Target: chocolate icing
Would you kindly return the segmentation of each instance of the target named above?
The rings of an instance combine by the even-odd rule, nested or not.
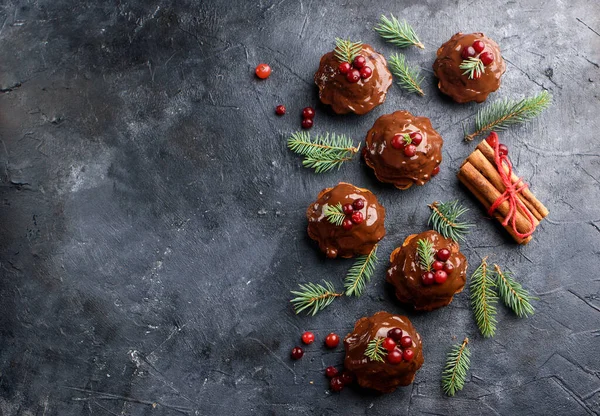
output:
[[[308,234],[313,240],[317,241],[321,250],[330,258],[334,258],[338,256],[346,258],[370,253],[375,244],[384,237],[385,233],[384,221],[385,211],[384,207],[379,204],[375,195],[368,190],[356,187],[351,184],[340,182],[337,186],[320,191],[316,201],[309,206],[306,213],[308,220]],[[346,230],[341,226],[337,226],[328,221],[323,214],[324,209],[329,205],[336,205],[339,201],[342,205],[350,203],[359,198],[365,199],[365,205],[362,210],[364,221],[359,224],[355,224],[350,230]]]
[[[473,101],[479,103],[485,101],[488,95],[499,88],[501,82],[500,78],[506,70],[506,66],[497,43],[482,33],[463,34],[459,32],[437,50],[437,58],[433,65],[434,73],[439,80],[438,87],[443,93],[449,95],[455,102],[462,103]],[[485,71],[479,79],[469,79],[467,75],[461,75],[465,71],[459,68],[462,61],[461,52],[464,47],[471,46],[476,39],[482,40],[485,45],[485,51],[493,52],[494,60],[490,65],[485,67]]]
[[[431,173],[442,161],[441,151],[443,143],[443,139],[432,126],[429,118],[413,116],[409,111],[396,111],[396,112],[379,117],[366,135],[366,150],[363,154],[366,164],[373,169],[377,178],[382,182],[391,183],[400,189],[407,189],[414,184],[423,185],[431,179]],[[390,143],[396,133],[409,133],[419,131],[424,138],[417,148],[417,154],[410,158],[404,155],[403,150],[393,148]]]
[[[385,101],[387,91],[392,84],[392,76],[387,67],[386,59],[380,54],[374,51],[370,45],[364,44],[362,48],[361,55],[365,57],[367,61],[366,65],[372,69],[372,75],[367,79],[362,79],[355,83],[348,82],[345,75],[340,73],[338,69],[340,62],[335,57],[333,51],[322,56],[319,68],[314,76],[314,80],[319,89],[319,95],[321,102],[332,106],[333,111],[340,115],[352,112],[360,115],[368,112]]]
[[[392,392],[399,386],[407,386],[413,382],[416,372],[422,365],[424,361],[421,338],[407,317],[392,314],[381,310],[370,317],[363,317],[356,322],[353,332],[347,335],[344,340],[346,354],[344,362],[345,368],[353,372],[359,385],[363,387],[377,390],[384,393]],[[403,361],[397,364],[392,364],[385,362],[370,361],[364,354],[369,341],[377,337],[386,337],[389,330],[395,327],[399,328],[413,339],[414,358],[409,362]]]
[[[409,235],[405,240],[402,246],[393,251],[390,257],[391,266],[388,270],[386,280],[395,287],[397,298],[404,303],[411,303],[416,310],[430,311],[448,305],[453,300],[453,295],[462,291],[466,281],[466,272],[468,264],[464,255],[460,252],[458,243],[444,237],[435,231],[427,231],[416,235]],[[455,267],[452,273],[448,275],[447,281],[440,285],[436,284],[425,286],[422,282],[421,277],[424,272],[420,267],[417,255],[417,241],[421,239],[428,239],[433,243],[435,251],[446,247],[451,253],[449,260]]]

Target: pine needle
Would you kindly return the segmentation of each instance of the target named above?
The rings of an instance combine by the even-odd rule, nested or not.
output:
[[[349,270],[346,276],[344,284],[346,296],[361,296],[367,283],[370,281],[375,269],[378,259],[376,255],[378,246],[376,244],[368,255],[360,256]]]
[[[495,316],[497,312],[495,306],[497,300],[497,296],[494,290],[495,284],[489,272],[487,262],[487,256],[482,261],[480,266],[475,270],[471,277],[470,288],[470,293],[471,303],[474,313],[475,319],[481,333],[485,338],[494,336],[497,322]]]
[[[391,72],[396,76],[398,80],[397,82],[399,86],[408,91],[424,96],[425,95],[420,85],[425,78],[421,75],[419,67],[415,66],[411,66],[407,63],[404,55],[396,53],[389,58],[388,66]]]
[[[497,264],[494,264],[497,285],[499,294],[505,305],[511,309],[518,317],[527,317],[534,314],[534,307],[530,304],[531,297],[529,293],[515,280],[509,272],[502,272],[500,268]]]
[[[549,107],[552,101],[552,97],[550,93],[545,90],[534,96],[525,98],[518,100],[511,100],[507,99],[499,100],[479,110],[475,118],[475,131],[469,135],[465,125],[464,139],[469,141],[480,135],[486,134],[492,131],[499,131],[506,130],[510,125],[525,123],[531,120],[540,114]]]
[[[416,46],[424,50],[423,44],[419,40],[416,33],[412,27],[404,20],[401,22],[396,19],[392,14],[390,19],[383,15],[382,14],[379,24],[374,29],[379,35],[387,41],[401,48],[412,46]]]
[[[437,202],[427,205],[433,210],[427,223],[432,226],[434,230],[441,234],[446,238],[450,238],[456,242],[463,241],[465,236],[473,225],[469,223],[460,221],[459,218],[469,210],[461,205],[456,199],[455,201],[443,202],[444,203]]]
[[[421,269],[428,272],[431,271],[432,265],[435,260],[434,256],[434,252],[433,243],[426,239],[421,239],[417,241],[417,253]]]
[[[458,68],[466,70],[461,75],[468,75],[468,78],[471,79],[480,78],[485,71],[485,67],[483,63],[480,58],[476,57],[470,57],[467,59],[463,60]]]
[[[335,205],[327,205],[323,213],[326,219],[331,223],[337,226],[341,226],[346,216],[343,211],[343,206],[339,202]]]
[[[308,132],[301,131],[292,134],[287,143],[289,149],[298,154],[304,156],[303,166],[314,169],[316,173],[323,173],[331,170],[337,167],[339,169],[344,162],[352,159],[359,150],[360,146],[354,147],[352,140],[343,135],[330,134],[328,133],[324,136],[317,136],[313,141]]]
[[[373,361],[385,362],[384,358],[387,354],[387,350],[383,346],[384,337],[378,337],[370,340],[364,353],[365,356]]]
[[[318,312],[324,309],[332,303],[335,298],[342,296],[342,293],[337,293],[332,283],[323,280],[324,285],[317,284],[313,283],[299,284],[300,290],[298,291],[291,291],[292,294],[297,296],[290,301],[294,306],[296,315],[305,310],[306,310],[306,313],[313,316]]]
[[[468,346],[469,339],[465,338],[462,344],[456,344],[448,354],[446,363],[442,375],[442,385],[444,393],[449,396],[454,396],[456,392],[463,389],[466,378],[467,372],[470,366],[470,350]]]
[[[360,42],[353,42],[349,40],[345,40],[340,38],[335,38],[336,47],[334,53],[335,57],[341,62],[347,62],[351,64],[355,58],[359,55],[362,49],[363,44]]]

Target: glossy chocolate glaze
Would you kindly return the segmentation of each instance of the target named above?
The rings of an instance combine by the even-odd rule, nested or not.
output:
[[[401,302],[413,304],[416,310],[430,311],[448,305],[453,300],[453,295],[462,291],[466,281],[466,273],[468,264],[466,258],[459,250],[459,245],[451,239],[447,239],[435,231],[427,231],[422,233],[408,236],[400,247],[393,251],[390,257],[391,265],[387,272],[386,280],[395,287],[397,297]],[[424,272],[420,267],[417,252],[417,242],[421,239],[427,239],[432,242],[436,251],[442,248],[447,248],[451,253],[449,260],[455,267],[445,283],[427,286],[422,283],[421,277]]]
[[[501,81],[501,77],[506,70],[506,66],[497,43],[482,33],[463,34],[459,32],[437,50],[437,58],[433,65],[434,73],[439,80],[438,87],[443,93],[449,95],[455,102],[462,103],[473,101],[480,103],[486,100],[488,95],[499,88]],[[461,75],[465,71],[459,68],[462,61],[461,52],[464,47],[470,46],[478,39],[484,41],[486,51],[492,52],[495,60],[489,65],[485,67],[485,71],[479,79],[469,79],[467,75]]]
[[[423,185],[431,179],[431,173],[442,161],[441,151],[443,143],[443,139],[432,126],[429,118],[413,116],[409,111],[396,111],[396,112],[379,117],[366,135],[366,149],[363,154],[366,164],[373,169],[377,178],[382,182],[391,183],[400,189],[407,189],[414,184]],[[417,154],[410,158],[404,155],[403,150],[393,148],[390,143],[396,133],[410,133],[420,131],[423,139],[417,148]]]
[[[372,316],[359,319],[356,323],[353,332],[347,335],[344,340],[344,344],[346,352],[344,363],[345,368],[353,372],[360,387],[373,389],[385,393],[392,392],[399,386],[407,386],[413,382],[416,372],[422,365],[424,361],[421,338],[407,317],[395,315],[382,311],[376,313]],[[370,361],[364,354],[369,341],[377,337],[386,337],[389,330],[396,327],[402,329],[403,333],[411,336],[413,342],[414,358],[409,362],[403,361],[397,364],[392,364],[385,362]]]
[[[346,258],[370,253],[375,244],[383,238],[385,234],[384,220],[385,216],[385,208],[379,204],[375,195],[368,190],[356,187],[351,184],[341,182],[333,188],[327,188],[320,192],[316,201],[309,206],[306,213],[308,220],[308,234],[313,240],[317,241],[321,250],[330,258],[334,258],[338,256]],[[323,214],[324,209],[329,205],[336,205],[339,201],[342,205],[350,203],[359,198],[365,199],[365,205],[362,210],[364,221],[360,224],[354,224],[351,230],[346,230],[341,226],[337,226],[328,221]]]
[[[319,95],[321,102],[332,106],[333,111],[338,114],[353,112],[360,115],[368,112],[385,101],[387,91],[392,84],[392,76],[387,67],[386,59],[369,45],[364,44],[361,53],[367,60],[367,64],[372,70],[372,75],[367,79],[362,79],[355,83],[348,82],[345,75],[340,73],[338,69],[340,62],[335,57],[333,51],[322,56],[319,68],[314,76],[314,80],[319,89]]]

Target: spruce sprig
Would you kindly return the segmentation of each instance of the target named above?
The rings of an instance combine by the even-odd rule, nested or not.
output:
[[[351,64],[356,57],[360,54],[363,45],[362,42],[353,42],[349,40],[345,40],[340,38],[335,38],[336,47],[334,53],[335,57],[341,62],[347,62]]]
[[[545,90],[534,96],[524,98],[520,100],[513,100],[507,99],[499,100],[479,110],[475,118],[475,131],[469,134],[465,124],[464,129],[464,136],[465,140],[469,141],[480,135],[486,134],[492,131],[501,131],[506,129],[511,125],[524,123],[531,120],[540,114],[549,107],[552,101],[552,95]]]
[[[456,200],[455,201],[443,202],[444,203],[436,202],[428,205],[432,211],[428,221],[428,224],[432,226],[434,230],[441,234],[446,238],[450,238],[456,242],[463,241],[465,236],[474,225],[466,222],[460,221],[461,216],[469,210],[463,206]]]
[[[448,354],[446,363],[442,375],[442,385],[444,393],[449,396],[454,396],[456,392],[463,389],[467,372],[470,366],[470,350],[468,346],[469,339],[465,338],[462,344],[456,344]]]
[[[530,302],[532,298],[528,292],[513,278],[510,272],[502,272],[500,268],[497,264],[494,264],[496,279],[496,283],[500,297],[506,306],[510,308],[518,317],[527,317],[534,314],[534,308]]]
[[[384,15],[381,16],[379,24],[374,29],[379,35],[387,41],[401,48],[412,46],[415,46],[424,49],[424,45],[420,42],[416,33],[412,27],[404,19],[401,23],[391,14],[391,18],[388,18]]]
[[[331,170],[336,167],[339,169],[344,162],[352,159],[359,150],[360,144],[356,147],[353,144],[352,140],[343,135],[336,135],[335,133],[317,136],[314,140],[310,138],[310,133],[302,131],[292,134],[287,143],[289,149],[298,154],[304,156],[303,166],[314,169],[316,173],[323,173]]]
[[[384,359],[387,354],[387,350],[383,346],[384,337],[378,337],[370,340],[364,353],[365,356],[371,360],[374,361],[384,362]]]
[[[417,241],[417,254],[419,262],[421,269],[428,272],[431,271],[432,265],[435,260],[434,256],[434,252],[433,243],[427,239],[421,239]]]
[[[397,80],[398,85],[410,92],[416,93],[422,96],[425,95],[420,85],[424,79],[420,72],[420,68],[416,66],[411,66],[407,63],[404,55],[396,53],[389,58],[388,66],[389,66],[391,72],[397,77],[398,81]]]
[[[358,257],[356,261],[349,270],[344,281],[345,293],[346,296],[361,296],[367,283],[370,281],[375,269],[378,259],[376,255],[378,246],[376,244],[368,255]]]
[[[324,210],[323,213],[326,219],[331,223],[337,226],[341,226],[346,216],[343,210],[342,204],[338,202],[336,205],[327,205]]]
[[[465,70],[462,75],[468,75],[468,78],[471,79],[479,78],[485,71],[485,67],[483,63],[480,58],[476,57],[470,57],[467,59],[463,60],[459,66],[459,68]]]
[[[338,297],[342,296],[342,293],[337,293],[332,283],[327,281],[323,281],[324,285],[312,283],[299,284],[300,291],[291,291],[291,293],[297,296],[290,301],[294,305],[295,313],[298,314],[305,310],[307,314],[314,316],[318,312],[324,309],[328,306]]]
[[[477,325],[481,333],[485,338],[494,336],[497,322],[495,317],[497,312],[495,306],[497,300],[497,296],[494,290],[495,284],[489,272],[487,262],[487,257],[485,257],[478,268],[474,271],[471,277],[470,288],[470,293],[471,303]]]

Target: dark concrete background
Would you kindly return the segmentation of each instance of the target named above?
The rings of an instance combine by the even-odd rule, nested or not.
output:
[[[600,413],[600,152],[599,148],[600,6],[594,1],[382,1],[378,2],[256,1],[5,1],[0,5],[0,192],[0,415],[16,415],[440,415],[583,415]],[[500,90],[489,98],[519,97],[550,89],[555,104],[535,122],[500,135],[510,148],[516,168],[551,212],[527,247],[517,247],[455,180],[456,169],[476,144],[461,141],[461,122],[474,114],[479,105],[456,105],[438,94],[430,68],[438,46],[458,31],[483,31],[500,43],[508,67]],[[538,298],[534,317],[519,320],[501,306],[497,336],[486,341],[476,332],[466,290],[449,307],[427,314],[414,314],[394,302],[383,280],[389,254],[408,234],[426,230],[427,202],[458,198],[471,208],[468,218],[478,225],[462,249],[474,265],[486,254],[512,271]],[[300,125],[299,113],[305,105],[317,105],[315,132],[336,131],[360,140],[377,117],[401,108],[430,118],[445,140],[441,175],[425,186],[401,192],[378,183],[358,159],[334,173],[317,175],[301,167],[300,159],[285,149],[285,138]],[[293,315],[289,293],[298,283],[329,278],[339,286],[351,260],[326,261],[306,235],[304,210],[320,190],[342,180],[372,189],[387,209],[387,236],[382,242],[376,276],[361,299],[342,299],[314,318]],[[386,55],[396,50],[371,31],[380,14],[392,12],[411,21],[427,48],[406,50],[409,61],[420,64],[426,75],[424,99],[391,86],[386,103],[366,116],[336,116],[318,104],[312,77],[321,55],[332,49],[334,36],[348,37],[372,44]],[[425,362],[413,385],[382,397],[353,389],[330,395],[322,369],[342,362],[343,350],[325,351],[320,344],[330,330],[344,335],[358,318],[382,310],[409,315],[424,339]],[[466,335],[472,339],[472,367],[464,390],[451,400],[441,394],[440,375],[447,350]],[[318,341],[295,363],[287,357],[304,329],[316,332]],[[274,72],[266,82],[252,77],[258,62],[269,62]],[[282,102],[289,114],[279,119],[272,112]]]

